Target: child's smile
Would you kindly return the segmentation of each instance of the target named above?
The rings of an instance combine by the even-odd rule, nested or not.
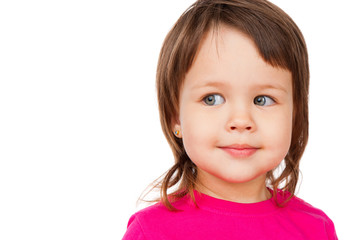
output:
[[[292,77],[289,71],[279,68],[275,68],[268,64],[261,58],[255,45],[248,37],[240,32],[229,27],[221,26],[217,36],[211,30],[204,38],[199,48],[193,64],[186,75],[180,94],[180,108],[177,127],[181,130],[184,147],[189,157],[198,166],[198,179],[210,189],[220,188],[228,183],[246,183],[256,179],[264,185],[266,172],[277,167],[287,154],[291,140],[293,110]]]
[[[231,144],[233,145],[222,146],[218,147],[223,150],[232,156],[236,158],[246,158],[256,153],[256,151],[260,148],[245,144],[241,144],[243,145],[237,144]]]

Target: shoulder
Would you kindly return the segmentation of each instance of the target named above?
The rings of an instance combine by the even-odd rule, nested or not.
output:
[[[143,223],[148,221],[151,219],[163,218],[168,216],[171,212],[171,211],[167,209],[164,205],[160,203],[156,203],[156,204],[149,206],[141,210],[132,215],[129,221],[128,226],[134,221],[136,221],[140,223]]]
[[[163,239],[161,238],[156,238],[153,236],[166,236],[169,238],[163,238],[168,240],[175,231],[170,231],[170,229],[174,230],[179,224],[178,223],[183,221],[186,217],[188,213],[189,206],[185,204],[181,201],[180,201],[173,204],[173,206],[179,211],[170,211],[167,207],[160,203],[157,203],[151,206],[145,208],[137,212],[130,217],[125,235],[123,240],[134,239]]]
[[[127,227],[127,230],[123,238],[123,240],[135,240],[149,239],[145,236],[146,230],[144,232],[144,228],[146,229],[147,226],[151,219],[155,219],[162,214],[161,214],[163,206],[159,204],[155,204],[155,205],[150,206],[139,211],[132,215],[129,220]]]
[[[137,219],[140,221],[146,221],[150,219],[153,223],[155,217],[157,219],[162,219],[170,217],[174,217],[174,215],[179,215],[183,212],[189,208],[189,204],[188,199],[184,198],[172,203],[172,204],[176,210],[172,211],[168,209],[165,205],[160,202],[156,203],[152,205],[142,209],[135,213],[130,219],[130,221],[133,219]]]
[[[290,201],[287,206],[287,211],[291,217],[293,217],[298,222],[306,223],[307,226],[315,227],[320,228],[325,228],[324,230],[326,231],[330,239],[337,239],[336,235],[333,221],[327,216],[325,212],[318,208],[313,206],[302,199],[298,197],[294,196]]]
[[[315,218],[320,219],[324,221],[331,221],[329,217],[320,209],[313,206],[307,202],[302,199],[298,197],[294,196],[291,200],[288,206],[290,209],[299,213],[301,213],[305,215],[308,215]]]

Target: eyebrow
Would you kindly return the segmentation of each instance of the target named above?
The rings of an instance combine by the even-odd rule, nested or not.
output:
[[[266,84],[264,85],[259,85],[259,87],[257,88],[262,89],[273,89],[282,91],[286,93],[288,92],[286,89],[279,85]]]
[[[219,88],[228,86],[228,84],[223,82],[215,81],[210,81],[203,84],[198,84],[193,87],[193,89],[201,88],[206,87],[215,87]],[[262,89],[260,90],[266,89],[270,89],[279,90],[284,92],[287,93],[287,90],[281,86],[276,84],[277,85],[269,84],[266,84],[262,85],[258,85],[257,84],[256,89]]]
[[[193,89],[201,88],[206,87],[223,87],[229,85],[227,84],[222,82],[216,81],[208,81],[210,82],[206,82],[205,84],[198,84],[193,87]]]

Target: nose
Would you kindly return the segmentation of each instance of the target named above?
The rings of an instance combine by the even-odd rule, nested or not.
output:
[[[226,128],[230,132],[236,132],[234,131],[241,132],[252,132],[256,130],[256,126],[251,113],[249,110],[232,110],[229,117]]]

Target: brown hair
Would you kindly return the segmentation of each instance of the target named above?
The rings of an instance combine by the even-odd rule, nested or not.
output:
[[[299,175],[299,162],[308,141],[308,105],[309,71],[307,50],[304,39],[299,29],[290,17],[283,11],[273,4],[265,0],[198,0],[183,13],[166,37],[160,53],[157,71],[157,89],[160,119],[163,131],[176,159],[174,165],[155,186],[161,188],[160,199],[170,210],[175,210],[170,202],[189,194],[194,201],[193,189],[195,188],[197,175],[197,168],[186,153],[181,139],[176,137],[173,132],[173,124],[179,112],[179,94],[185,75],[191,66],[204,34],[211,29],[215,31],[223,24],[238,29],[252,39],[256,45],[263,60],[275,67],[280,67],[288,70],[292,73],[294,113],[290,148],[284,160],[285,166],[280,176],[275,177],[273,169],[267,173],[267,181],[273,190],[273,197],[279,206],[291,199],[294,195]],[[280,189],[290,193],[285,202],[279,203],[276,196]],[[175,193],[169,194],[168,189],[177,186]],[[281,189],[280,184],[286,182]]]

